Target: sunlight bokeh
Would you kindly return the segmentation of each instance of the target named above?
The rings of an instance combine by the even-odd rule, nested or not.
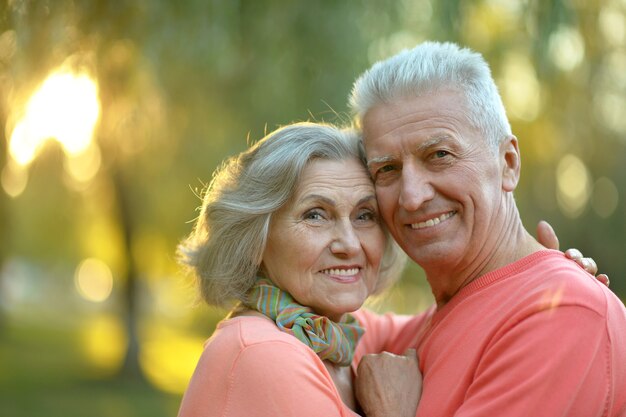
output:
[[[121,366],[123,360],[127,343],[127,338],[120,318],[112,315],[101,315],[88,320],[81,332],[81,340],[82,350],[92,367],[92,371],[106,375],[114,374]]]
[[[570,71],[574,69],[583,61],[585,54],[584,42],[580,33],[577,29],[570,27],[563,26],[554,32],[549,41],[549,51],[554,64],[560,69],[564,71]]]
[[[9,159],[6,165],[2,170],[0,178],[0,183],[4,191],[11,197],[15,197],[21,194],[26,187],[28,180],[28,172],[26,168],[13,160]]]
[[[34,160],[42,146],[48,140],[57,140],[68,155],[75,156],[87,150],[91,142],[100,112],[100,106],[98,98],[98,87],[95,81],[85,73],[75,73],[64,70],[59,70],[51,73],[30,98],[28,102],[23,116],[16,124],[10,136],[9,153],[16,162],[21,165],[28,165]]]
[[[89,258],[81,262],[77,268],[75,274],[75,285],[78,292],[84,299],[94,302],[102,302],[106,300],[110,297],[113,287],[113,276],[110,268],[101,260],[93,258]]]
[[[577,156],[570,154],[566,154],[560,161],[557,167],[556,177],[557,179],[557,201],[561,210],[566,216],[574,218],[578,217],[584,210],[590,196],[591,180],[587,168],[584,163]]]
[[[507,54],[505,59],[501,78],[499,82],[501,86],[502,94],[508,113],[512,118],[527,121],[535,120],[541,110],[541,87],[536,77],[536,74],[532,63],[528,57],[520,53],[514,53],[512,52]]]
[[[68,155],[64,162],[65,172],[68,174],[69,186],[79,190],[93,179],[101,167],[102,159],[100,149],[95,142],[90,142],[83,152],[73,155]]]
[[[598,216],[602,218],[608,218],[614,213],[618,205],[619,199],[619,192],[613,181],[609,178],[605,177],[601,177],[594,184],[591,202],[591,206]]]
[[[156,387],[166,392],[174,394],[182,394],[186,387],[202,352],[204,339],[199,337],[187,335],[181,332],[168,329],[164,325],[151,329],[149,338],[143,342],[140,354],[140,365],[147,379]]]
[[[626,42],[626,18],[622,10],[614,5],[609,5],[601,8],[598,18],[599,28],[604,38],[609,44],[617,46],[624,45]]]

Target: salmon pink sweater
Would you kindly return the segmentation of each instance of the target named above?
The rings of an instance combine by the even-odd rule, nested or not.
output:
[[[621,301],[607,288],[557,251],[540,251],[477,279],[466,286],[439,310],[432,308],[424,315],[413,319],[392,345],[392,351],[400,352],[410,346],[416,347],[424,379],[423,391],[417,413],[417,417],[491,417],[495,416],[518,417],[626,417],[626,311]]]

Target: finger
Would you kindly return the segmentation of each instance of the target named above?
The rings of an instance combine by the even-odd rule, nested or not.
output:
[[[372,354],[367,354],[362,357],[357,366],[357,373],[358,373],[363,369],[367,367],[375,358],[378,355]]]
[[[596,278],[601,282],[609,288],[610,282],[608,275],[604,274],[599,274]]]
[[[415,349],[413,348],[408,348],[403,354],[403,356],[410,357],[410,358],[415,357],[417,357],[417,354]]]
[[[538,242],[547,248],[557,250],[559,249],[559,242],[558,238],[551,225],[543,220],[538,223],[537,228],[537,238]]]
[[[594,275],[598,272],[598,269],[596,264],[593,258],[583,258],[582,260],[584,269],[591,274]]]
[[[589,273],[593,275],[595,275],[598,271],[597,265],[593,259],[594,258],[586,258],[576,255],[572,255],[574,256],[567,256],[569,257]]]
[[[576,261],[582,266],[584,267],[581,262],[577,261],[582,261],[583,257],[582,253],[577,249],[573,248],[571,248],[565,251],[565,255],[569,258]]]

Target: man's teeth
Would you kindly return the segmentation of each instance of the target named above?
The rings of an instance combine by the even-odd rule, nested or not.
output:
[[[352,276],[355,275],[359,272],[359,268],[352,268],[348,269],[327,269],[320,272],[331,275]]]
[[[434,226],[447,219],[451,217],[455,214],[454,210],[453,212],[450,212],[443,214],[436,218],[430,219],[424,222],[414,223],[416,224],[411,224],[411,228],[414,229],[421,229]]]

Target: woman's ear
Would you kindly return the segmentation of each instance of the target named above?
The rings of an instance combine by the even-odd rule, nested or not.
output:
[[[521,156],[519,150],[517,137],[510,135],[502,142],[499,148],[500,159],[502,163],[502,189],[507,192],[511,192],[515,190],[519,181],[521,166]]]

